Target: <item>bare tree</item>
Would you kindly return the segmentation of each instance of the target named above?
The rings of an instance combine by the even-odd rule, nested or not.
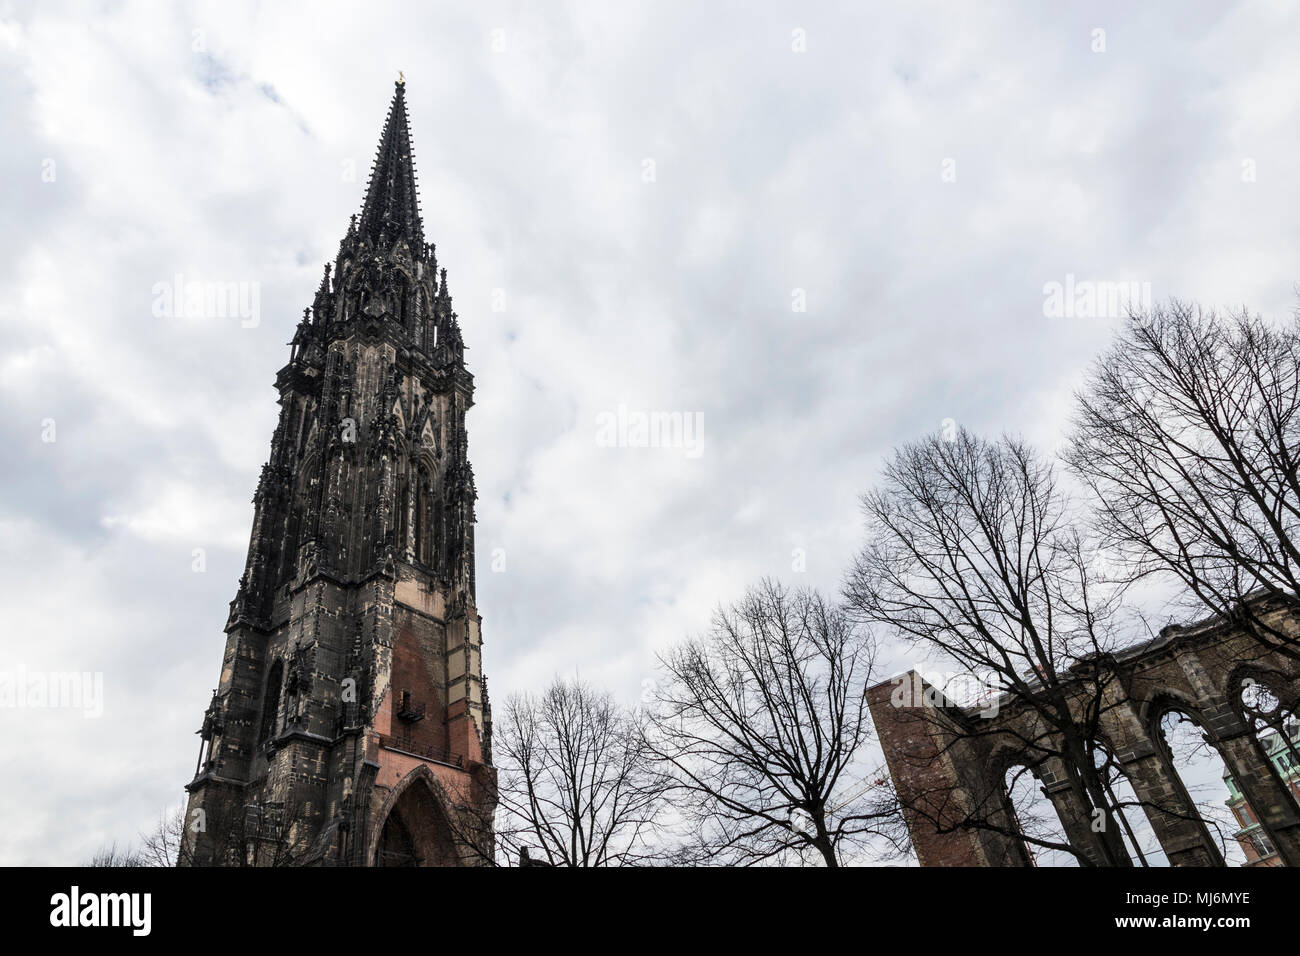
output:
[[[131,868],[149,865],[143,861],[139,853],[129,846],[122,850],[118,849],[116,842],[96,850],[84,866],[94,868]]]
[[[499,807],[496,819],[497,851],[514,860],[524,850],[540,852],[540,858],[551,865],[580,867],[637,865],[657,862],[665,855],[661,829],[665,808],[666,779],[652,764],[642,731],[641,716],[618,705],[611,695],[580,681],[555,680],[541,695],[518,695],[507,700],[504,717],[494,725],[494,747],[497,757]]]
[[[864,757],[870,734],[865,691],[871,680],[875,648],[865,633],[851,625],[840,610],[814,591],[793,591],[766,579],[734,606],[718,610],[708,635],[685,643],[660,658],[666,679],[656,688],[649,735],[656,755],[669,767],[678,787],[675,801],[692,826],[696,858],[744,865],[815,858],[832,868],[840,865],[875,835],[890,843],[898,838],[898,818],[884,773],[871,771]]]
[[[1300,323],[1274,327],[1244,312],[1223,317],[1177,301],[1144,314],[1134,313],[1115,345],[1099,361],[1078,401],[1074,435],[1065,460],[1094,493],[1098,528],[1123,565],[1126,581],[1133,582],[1155,575],[1175,578],[1197,601],[1288,656],[1300,659],[1300,644],[1263,610],[1300,605]]]
[[[140,847],[129,845],[120,851],[115,842],[96,851],[87,865],[94,867],[171,867],[177,865],[177,859],[181,855],[184,832],[184,811],[180,807],[162,813],[158,824],[153,830],[140,834]]]
[[[140,834],[140,849],[137,853],[141,860],[141,865],[151,867],[170,867],[177,866],[182,854],[186,852],[184,839],[185,811],[182,806],[162,813],[156,827],[149,832]]]
[[[941,706],[917,711],[918,719],[938,721],[941,739],[955,741],[1011,733],[1028,767],[1059,759],[1079,806],[1096,808],[1106,816],[1100,833],[1088,837],[1091,847],[1048,838],[1015,823],[1003,780],[990,780],[989,792],[974,794],[966,807],[951,794],[907,795],[909,813],[947,829],[987,829],[1024,839],[1029,843],[1109,865],[1129,864],[1097,747],[1098,723],[1113,699],[1112,654],[1118,645],[1118,593],[1098,585],[1091,549],[1077,529],[1051,466],[1019,440],[984,441],[961,429],[952,441],[937,436],[899,448],[885,468],[883,485],[863,497],[869,537],[847,576],[844,595],[853,614],[870,625],[886,627],[970,686],[978,686],[1001,702],[998,709],[1018,708],[1023,719],[999,722],[998,729],[942,699]]]

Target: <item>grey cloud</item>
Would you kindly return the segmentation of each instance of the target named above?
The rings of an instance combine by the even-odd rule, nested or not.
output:
[[[6,181],[0,259],[0,664],[26,658],[101,667],[120,705],[91,728],[52,715],[0,713],[1,820],[25,819],[21,838],[0,844],[0,863],[74,862],[150,823],[192,772],[196,730],[219,666],[226,612],[242,562],[252,494],[275,421],[274,373],[362,192],[396,70],[405,69],[426,230],[447,267],[479,391],[468,429],[479,489],[479,594],[494,698],[579,670],[635,701],[659,646],[706,626],[711,609],[764,573],[834,589],[861,532],[856,496],[870,486],[889,447],[952,418],[976,428],[1059,440],[1068,388],[1108,336],[1108,321],[1045,319],[1042,284],[1065,277],[1151,280],[1156,291],[1286,310],[1293,294],[1285,211],[1296,207],[1293,27],[1263,8],[1181,5],[1177,17],[1119,2],[1053,11],[1031,3],[864,9],[855,5],[586,5],[564,8],[382,9],[355,23],[344,8],[320,10],[308,34],[295,10],[247,5],[111,8],[92,30],[73,7],[47,3],[0,18],[0,178]],[[705,453],[596,447],[595,414],[618,406],[704,414]],[[262,321],[161,319],[152,313],[153,287],[176,275],[260,284]],[[4,773],[32,754],[12,741],[36,739],[37,771]],[[57,184],[39,182],[44,156],[59,160]],[[58,443],[40,443],[42,418],[58,420]],[[1242,158],[1259,161],[1259,182],[1241,183]],[[807,575],[789,571],[793,548],[807,550]],[[1107,30],[1107,53],[1088,50],[1095,27]],[[207,572],[190,570],[194,547],[207,548]],[[792,289],[807,290],[808,312],[791,311]],[[806,29],[808,52],[791,52],[793,29]],[[489,570],[495,547],[506,549],[506,573]],[[957,182],[941,182],[943,159],[956,159]],[[642,182],[643,159],[655,159],[657,181]],[[205,29],[205,52],[191,50],[193,28]],[[496,288],[506,291],[506,312],[491,311]]]

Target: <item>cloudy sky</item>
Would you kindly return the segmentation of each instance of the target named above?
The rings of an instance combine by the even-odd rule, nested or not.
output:
[[[1136,283],[1157,299],[1170,295],[1284,315],[1294,306],[1300,224],[1300,12],[1293,4],[974,4],[530,3],[337,7],[272,4],[0,3],[0,671],[102,673],[102,716],[67,709],[0,708],[0,864],[76,863],[110,840],[124,844],[182,798],[198,752],[195,732],[219,672],[225,618],[247,548],[252,495],[277,415],[272,379],[363,189],[397,71],[404,70],[427,234],[447,268],[479,392],[468,430],[479,487],[479,599],[493,699],[575,672],[634,702],[654,672],[654,650],[705,627],[711,609],[765,574],[834,591],[863,531],[857,503],[892,446],[953,421],[984,433],[1017,432],[1052,450],[1060,443],[1072,389],[1117,322],[1107,315],[1048,316],[1043,288],[1056,281]],[[701,450],[601,447],[596,421],[621,407],[701,416]],[[256,319],[158,314],[158,288],[182,281],[245,283],[259,294]]]

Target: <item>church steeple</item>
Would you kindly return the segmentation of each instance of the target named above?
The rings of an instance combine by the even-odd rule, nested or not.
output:
[[[472,393],[472,379],[464,368],[464,349],[446,285],[446,269],[439,269],[433,244],[424,241],[403,81],[398,82],[388,111],[360,215],[351,216],[332,266],[328,265],[312,304],[312,319],[291,355],[291,365],[301,370],[311,366],[323,375],[325,357],[333,342],[358,331],[371,338],[385,338],[405,355],[408,350],[456,377],[467,393]]]
[[[186,820],[201,810],[206,829],[185,834],[186,863],[455,865],[491,861],[496,782],[491,763],[491,711],[481,667],[481,621],[476,608],[474,557],[475,488],[465,425],[475,388],[446,279],[422,233],[404,92],[398,81],[360,217],[353,216],[333,264],[329,264],[293,335],[288,363],[275,379],[282,410],[256,492],[248,557],[230,613],[220,686],[200,728],[201,750]]]
[[[398,79],[372,170],[358,228],[361,234],[377,246],[382,234],[390,243],[400,237],[405,237],[413,250],[423,248],[423,231],[417,192],[417,183],[404,94],[404,80]]]

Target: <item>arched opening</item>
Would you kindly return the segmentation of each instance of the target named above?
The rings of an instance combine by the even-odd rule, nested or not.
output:
[[[264,743],[272,737],[277,727],[278,715],[281,691],[283,680],[283,663],[277,660],[273,665],[268,675],[262,710],[260,729],[258,740],[260,744]]]
[[[1164,749],[1169,769],[1186,798],[1186,805],[1158,808],[1177,818],[1187,818],[1189,814],[1201,825],[1209,844],[1206,848],[1217,865],[1238,866],[1245,862],[1244,855],[1232,835],[1237,828],[1233,815],[1225,802],[1226,793],[1224,783],[1228,775],[1225,762],[1198,718],[1177,706],[1170,705],[1154,723],[1155,737]]]
[[[408,543],[410,502],[409,497],[409,483],[406,470],[403,468],[398,479],[398,483],[396,499],[396,546],[399,556],[404,559],[407,553]]]
[[[453,866],[459,863],[444,814],[428,784],[421,780],[415,780],[406,786],[390,810],[381,829],[376,847],[375,861],[377,866]]]
[[[1279,786],[1284,790],[1296,809],[1300,811],[1300,723],[1295,706],[1287,706],[1280,695],[1266,682],[1253,676],[1245,676],[1238,681],[1236,699],[1238,711],[1252,731],[1259,758]],[[1228,791],[1227,805],[1238,827],[1233,836],[1245,857],[1245,866],[1283,865],[1272,839],[1261,824],[1256,811],[1234,777],[1225,771],[1224,782]]]
[[[378,866],[416,866],[420,865],[413,838],[400,815],[393,811],[389,816],[381,833],[377,856]]]
[[[412,283],[404,277],[401,287],[402,297],[401,309],[402,313],[402,324],[409,329],[418,330],[418,310],[416,306],[418,301],[413,289]]]
[[[302,492],[295,493],[286,525],[285,543],[281,556],[279,572],[277,578],[277,585],[290,580],[295,576],[297,568],[298,550],[304,503]]]
[[[438,569],[443,570],[451,567],[452,561],[447,544],[447,535],[446,530],[448,522],[447,518],[448,504],[440,499],[435,503],[434,512],[434,541],[435,559]]]
[[[416,328],[417,311],[415,306],[416,298],[413,292],[413,284],[405,272],[398,270],[393,275],[393,295],[392,308],[394,316],[398,323],[408,328]]]
[[[1245,677],[1239,682],[1238,701],[1242,716],[1254,732],[1262,754],[1279,783],[1283,784],[1300,811],[1300,719],[1297,715],[1295,705],[1287,706],[1280,695],[1267,684],[1252,677]]]
[[[427,564],[432,562],[430,531],[432,482],[426,465],[421,463],[418,468],[416,486],[415,522],[416,556],[420,562]]]
[[[1015,825],[1023,837],[1032,865],[1039,867],[1058,867],[1079,866],[1079,859],[1066,848],[1070,843],[1054,804],[1044,791],[1032,769],[1025,765],[1011,765],[1004,774],[1006,800],[1014,817]]]
[[[1093,757],[1110,807],[1111,816],[1119,826],[1124,847],[1135,866],[1168,866],[1169,862],[1146,814],[1146,810],[1119,762],[1108,745],[1100,740],[1092,742]]]

